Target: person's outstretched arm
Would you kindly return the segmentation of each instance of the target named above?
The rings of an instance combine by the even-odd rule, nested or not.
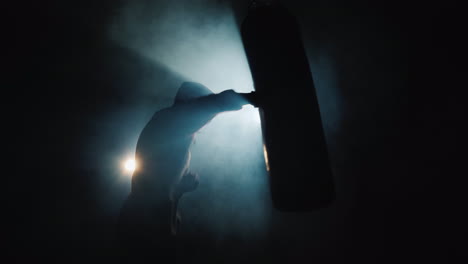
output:
[[[232,90],[227,90],[220,93],[201,97],[178,104],[162,110],[155,114],[155,115],[148,125],[152,125],[151,123],[157,124],[158,128],[157,133],[161,133],[162,138],[164,135],[171,136],[191,136],[215,117],[219,113],[227,111],[234,111],[242,109],[242,106],[250,103],[244,98],[244,96]]]

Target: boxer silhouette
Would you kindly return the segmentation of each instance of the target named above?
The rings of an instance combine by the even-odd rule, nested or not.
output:
[[[169,107],[156,112],[141,133],[137,143],[135,157],[138,162],[138,167],[132,175],[131,192],[121,210],[118,226],[118,237],[121,253],[130,257],[130,261],[135,262],[139,258],[145,258],[151,255],[160,256],[171,253],[180,221],[180,216],[177,209],[178,202],[184,193],[196,190],[200,179],[197,174],[189,170],[190,158],[190,148],[197,131],[211,121],[217,114],[228,111],[240,110],[242,106],[249,103],[242,95],[232,90],[224,91],[218,94],[214,94],[206,87],[200,84],[192,82],[184,82],[179,88],[173,105]]]

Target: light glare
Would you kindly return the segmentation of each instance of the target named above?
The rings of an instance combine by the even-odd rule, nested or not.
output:
[[[130,172],[134,172],[136,168],[137,165],[135,160],[133,159],[129,159],[126,161],[125,162],[124,166],[126,171]]]

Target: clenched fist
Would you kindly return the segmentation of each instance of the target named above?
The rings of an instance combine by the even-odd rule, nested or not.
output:
[[[242,109],[243,105],[249,104],[249,102],[240,94],[231,89],[232,90],[227,90],[217,94],[217,98],[220,108],[226,111],[233,111]]]
[[[182,196],[184,193],[193,191],[198,187],[199,183],[199,178],[198,174],[191,172],[186,172],[182,177],[175,187],[175,196],[178,197]]]

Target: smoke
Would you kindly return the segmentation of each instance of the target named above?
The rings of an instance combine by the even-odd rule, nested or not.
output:
[[[240,36],[238,23],[228,3],[208,0],[184,1],[128,1],[117,10],[108,29],[108,36],[119,50],[109,55],[108,65],[113,65],[108,74],[113,76],[112,92],[119,95],[121,102],[110,106],[90,123],[93,128],[86,150],[87,158],[99,173],[100,186],[97,192],[103,209],[115,215],[129,192],[131,178],[122,169],[122,162],[134,153],[139,134],[154,112],[171,104],[179,86],[184,80],[202,83],[216,93],[228,89],[233,89],[238,92],[248,92],[253,90],[253,84]],[[260,123],[257,109],[247,106],[242,110],[220,114],[210,123],[198,132],[192,151],[191,169],[200,175],[200,184],[197,190],[184,196],[179,204],[182,216],[181,234],[202,234],[216,240],[235,237],[250,240],[260,238],[267,235],[276,215],[272,208],[264,159]],[[308,32],[304,31],[304,42],[313,50],[307,49],[316,86],[329,147],[333,142],[335,132],[339,130],[341,105],[336,93],[333,70],[334,66],[326,54],[327,45],[319,46],[320,40],[309,39]],[[299,234],[303,232],[299,227],[292,233]],[[299,16],[299,23],[304,22],[304,16]]]
[[[143,56],[166,66],[171,70],[184,76],[188,79],[204,84],[215,92],[219,92],[228,89],[234,89],[240,92],[252,91],[252,81],[234,15],[229,5],[225,3],[206,0],[188,1],[162,1],[129,2],[120,11],[110,31],[111,38],[118,43],[135,51]]]
[[[139,134],[154,112],[171,104],[179,86],[184,81],[193,81],[201,83],[217,93],[227,89],[233,89],[238,92],[248,92],[253,90],[252,80],[235,19],[228,4],[211,1],[165,1],[129,1],[116,12],[108,31],[110,39],[125,52],[132,54],[131,58],[119,56],[110,59],[115,68],[109,70],[115,79],[112,85],[123,98],[122,103],[113,105],[90,122],[94,132],[86,148],[87,158],[99,172],[102,208],[115,215],[129,191],[131,177],[122,168],[122,162],[134,153]],[[264,161],[261,131],[258,110],[246,105],[242,110],[219,114],[214,120],[199,131],[192,149],[191,169],[200,175],[200,184],[197,190],[183,197],[179,205],[182,216],[182,233],[190,234],[201,231],[215,240],[233,236],[244,239],[256,239],[266,234],[271,207],[266,170]]]

